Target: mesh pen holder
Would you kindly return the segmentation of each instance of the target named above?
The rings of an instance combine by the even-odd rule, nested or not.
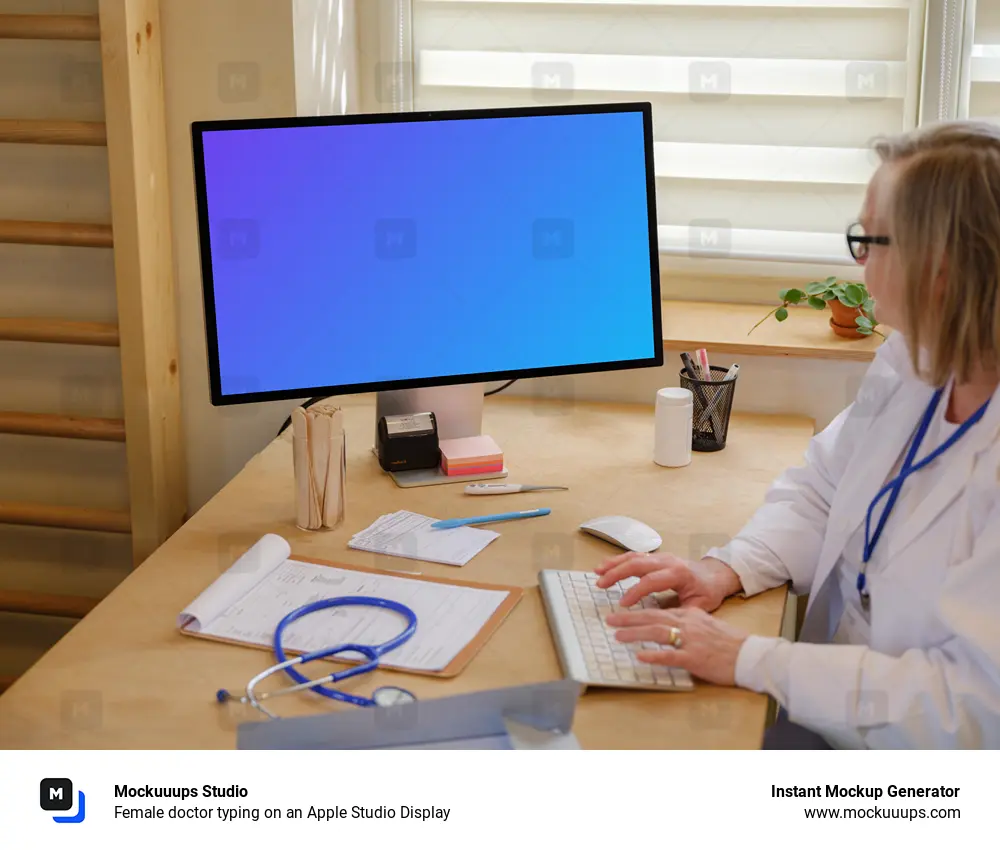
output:
[[[728,380],[722,380],[729,371],[724,367],[711,366],[712,375],[718,380],[710,381],[691,379],[685,369],[680,372],[680,386],[691,391],[693,396],[692,449],[696,451],[707,452],[719,451],[725,448],[736,385],[738,376]]]

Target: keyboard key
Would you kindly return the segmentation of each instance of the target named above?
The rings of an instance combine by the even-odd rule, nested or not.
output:
[[[674,684],[678,686],[693,687],[694,685],[692,678],[689,672],[681,668],[671,668],[671,671]]]
[[[661,667],[654,667],[653,670],[654,681],[659,684],[672,685],[673,683],[673,679],[671,675],[671,668]]]

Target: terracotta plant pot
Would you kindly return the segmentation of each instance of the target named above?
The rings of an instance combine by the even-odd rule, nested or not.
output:
[[[835,298],[828,302],[832,314],[830,325],[836,335],[849,339],[861,339],[865,337],[858,329],[855,320],[864,313],[860,308],[850,308]]]

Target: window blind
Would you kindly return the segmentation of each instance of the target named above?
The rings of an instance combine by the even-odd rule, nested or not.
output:
[[[901,131],[915,124],[924,2],[906,0],[574,0],[412,0],[413,106],[418,110],[643,100],[653,103],[659,242],[665,259],[691,257],[762,262],[853,265],[844,243],[843,230],[857,215],[875,160],[867,146],[874,135]]]
[[[1000,121],[1000,0],[978,0],[975,6],[974,34],[970,68],[970,81],[967,113],[969,117]]]

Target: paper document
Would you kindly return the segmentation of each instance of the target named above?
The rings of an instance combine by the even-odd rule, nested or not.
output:
[[[353,549],[462,567],[500,535],[495,532],[466,526],[453,529],[431,529],[435,519],[404,510],[382,516],[370,526],[352,537],[347,546]]]
[[[254,588],[267,581],[275,569],[291,556],[291,548],[285,539],[275,534],[266,534],[249,549],[224,573],[180,613],[177,625],[196,633],[204,633],[204,628]]]
[[[178,615],[177,625],[184,634],[270,649],[277,624],[289,613],[310,603],[345,596],[363,596],[396,601],[412,609],[418,620],[415,634],[399,648],[382,656],[384,665],[422,673],[454,675],[474,654],[520,597],[520,589],[422,579],[378,571],[311,563],[291,558],[289,543],[276,534],[266,534]],[[382,644],[402,632],[407,619],[394,611],[370,606],[345,606],[319,610],[291,624],[284,632],[283,643],[289,654],[305,653],[347,643],[368,646]],[[358,653],[346,653],[336,657],[345,661],[365,661]]]
[[[480,631],[507,596],[506,592],[419,581],[391,575],[375,574],[286,560],[244,596],[206,623],[200,623],[199,634],[228,640],[270,646],[276,624],[289,612],[317,600],[341,596],[367,596],[394,600],[411,608],[419,619],[416,634],[402,646],[382,657],[383,663],[415,670],[434,671],[443,670]],[[376,645],[391,639],[402,630],[406,620],[394,612],[364,607],[343,607],[316,612],[288,626],[283,639],[286,650],[305,653],[344,643]],[[363,660],[358,653],[345,653],[340,657],[347,660]]]

